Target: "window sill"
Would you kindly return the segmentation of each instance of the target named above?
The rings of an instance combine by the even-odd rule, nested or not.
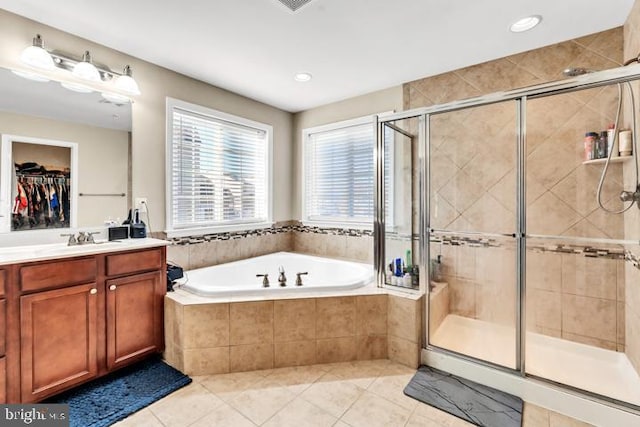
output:
[[[304,226],[326,228],[351,229],[373,231],[373,224],[367,223],[353,223],[337,222],[319,221],[303,220],[301,221]]]
[[[268,221],[270,222],[237,224],[211,227],[204,227],[183,229],[165,230],[167,238],[175,238],[195,236],[200,236],[219,233],[232,232],[246,231],[263,229],[272,227],[275,222]]]

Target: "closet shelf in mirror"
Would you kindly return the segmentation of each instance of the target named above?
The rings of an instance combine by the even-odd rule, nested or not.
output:
[[[79,196],[86,197],[125,197],[127,193],[79,193]]]

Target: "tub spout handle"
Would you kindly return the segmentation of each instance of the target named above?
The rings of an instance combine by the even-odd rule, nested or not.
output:
[[[302,286],[303,284],[301,276],[303,275],[307,275],[309,273],[307,272],[298,272],[300,273],[296,273],[296,286]]]
[[[279,266],[279,272],[278,281],[281,287],[285,287],[286,285],[286,278],[285,271],[283,266]]]
[[[268,276],[268,274],[257,274],[256,277],[261,277],[263,278],[262,285],[264,287],[268,287],[270,286]]]

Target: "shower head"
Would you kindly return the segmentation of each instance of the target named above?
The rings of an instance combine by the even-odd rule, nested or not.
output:
[[[567,77],[573,77],[582,75],[595,72],[595,70],[593,70],[581,67],[570,67],[563,70],[563,75]]]

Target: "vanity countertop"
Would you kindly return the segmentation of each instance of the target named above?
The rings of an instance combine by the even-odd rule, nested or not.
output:
[[[76,257],[86,255],[135,250],[170,245],[169,241],[151,238],[143,238],[141,239],[128,239],[113,241],[99,241],[95,244],[91,244],[68,246],[64,243],[47,244],[6,247],[0,247],[0,265],[39,261],[51,259]]]

